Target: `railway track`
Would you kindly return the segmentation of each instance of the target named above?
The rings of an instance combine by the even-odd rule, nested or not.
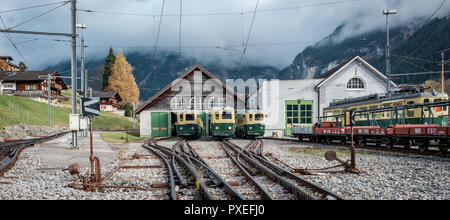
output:
[[[289,192],[293,197],[289,197],[292,198],[302,200],[318,200],[322,199],[337,200],[342,200],[343,198],[336,194],[328,190],[285,169],[275,164],[264,156],[263,147],[263,142],[259,140],[254,140],[249,145],[244,148],[242,148],[229,141],[222,142],[225,150],[234,151],[234,156],[238,162],[242,164],[244,168],[251,172],[255,172],[254,178],[259,182],[267,186],[266,180],[272,180],[272,187],[267,188],[272,188],[275,183],[283,187],[284,191],[280,193],[272,193],[274,199],[281,199],[285,196],[283,192]]]
[[[25,148],[49,141],[61,137],[69,132],[64,132],[56,134],[45,137],[36,138],[24,140],[19,140],[8,142],[4,142],[0,143],[0,176],[1,176],[10,169],[12,168],[18,159],[21,153]]]
[[[418,149],[411,148],[407,149],[403,147],[398,147],[396,146],[389,148],[379,145],[372,145],[372,143],[367,143],[366,145],[356,144],[355,143],[355,148],[358,149],[370,150],[374,150],[386,152],[401,153],[417,155],[443,157],[445,158],[450,157],[450,152],[444,153],[443,153],[438,150],[430,150],[423,152]],[[341,142],[336,141],[336,142],[332,141],[330,142],[317,142],[301,140],[297,139],[285,138],[274,138],[266,137],[263,139],[269,140],[286,141],[291,142],[306,143],[310,143],[323,145],[334,146],[349,147],[351,146],[351,142],[347,142],[344,144]]]

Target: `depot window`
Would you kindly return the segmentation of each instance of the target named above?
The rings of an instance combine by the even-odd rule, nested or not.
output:
[[[357,78],[352,78],[347,84],[347,89],[364,89],[365,87],[364,83],[361,79]]]

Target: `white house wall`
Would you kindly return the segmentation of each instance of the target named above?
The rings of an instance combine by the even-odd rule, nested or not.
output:
[[[373,72],[363,65],[359,65],[357,61],[352,63],[351,63],[345,68],[338,72],[331,78],[326,82],[320,86],[320,115],[322,115],[322,109],[327,107],[336,99],[353,98],[358,97],[365,96],[376,93],[386,93],[387,90],[386,85],[386,81]],[[365,87],[364,89],[347,89],[347,83],[354,77],[361,79],[364,83]]]

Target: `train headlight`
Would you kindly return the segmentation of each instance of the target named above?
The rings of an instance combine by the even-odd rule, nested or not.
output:
[[[194,130],[194,127],[191,127],[191,130]]]
[[[214,128],[217,130],[219,130],[219,127],[217,126]]]
[[[252,127],[249,127],[249,130],[252,130]]]
[[[230,130],[232,130],[232,127],[230,126],[227,128]]]
[[[183,130],[183,127],[180,127],[180,130]]]

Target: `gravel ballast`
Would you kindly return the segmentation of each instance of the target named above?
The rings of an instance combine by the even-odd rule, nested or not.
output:
[[[347,199],[370,200],[450,200],[450,159],[431,156],[409,155],[404,154],[370,151],[357,151],[356,163],[358,168],[364,172],[360,175],[345,173],[317,176],[304,176]],[[66,186],[76,180],[75,176],[71,176],[68,171],[54,170],[37,170],[41,167],[39,157],[39,145],[25,149],[22,153],[20,159],[12,169],[5,173],[4,177],[0,177],[0,199],[7,200],[31,200],[142,200],[146,199],[155,200],[169,200],[168,188],[146,191],[131,189],[106,189],[102,192],[84,192],[83,190],[70,188]],[[122,163],[127,166],[140,166],[157,165],[163,168],[145,169],[122,169],[104,184],[111,185],[131,185],[146,188],[151,188],[152,184],[167,182],[167,172],[160,160],[136,143],[127,145],[118,152],[119,157],[110,164],[102,164],[102,172],[103,178]],[[264,140],[264,152],[269,153],[294,168],[321,168],[336,165],[336,162],[329,162],[321,155],[316,155],[308,152],[320,148],[328,149],[332,147],[311,144],[268,140]],[[218,151],[218,142],[206,139],[191,142],[193,146],[201,156],[212,162],[211,157],[221,157],[225,155]],[[162,146],[171,147],[176,141],[174,140],[159,142]],[[248,144],[250,140],[233,140],[232,142],[241,146]],[[132,158],[134,154],[145,155],[138,159],[124,161],[118,158]],[[221,166],[213,165],[221,173],[228,173],[228,170],[221,170]],[[237,181],[231,176],[227,176],[227,181]],[[82,175],[86,175],[87,169],[82,169]],[[341,160],[350,158],[340,155]],[[310,151],[300,151],[306,148]],[[229,163],[225,159],[223,163]]]

